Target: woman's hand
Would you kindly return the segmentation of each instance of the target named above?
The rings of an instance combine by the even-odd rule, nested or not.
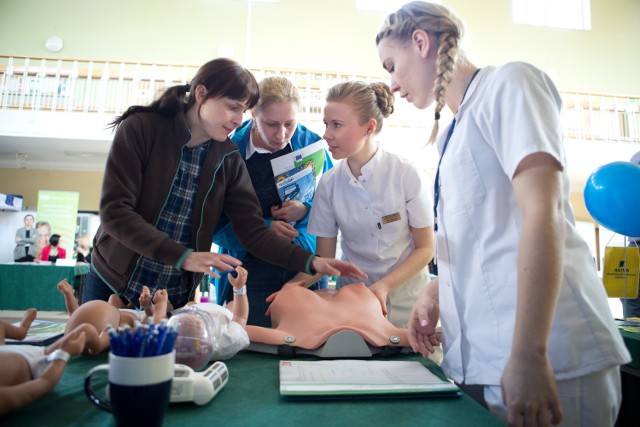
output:
[[[313,258],[311,265],[313,269],[319,274],[331,276],[344,276],[359,280],[366,280],[368,276],[356,266],[349,262],[332,258],[322,258],[317,256]]]
[[[435,351],[434,346],[440,345],[440,341],[436,333],[436,327],[439,316],[438,296],[437,289],[438,283],[436,279],[423,288],[410,314],[408,324],[408,338],[413,351],[422,354],[425,358]]]
[[[290,224],[286,222],[278,220],[271,221],[270,229],[274,232],[279,236],[285,239],[291,243],[300,233]]]
[[[304,218],[307,214],[307,206],[301,202],[297,200],[291,200],[283,202],[280,206],[276,205],[271,208],[271,213],[273,218],[279,220],[284,221],[290,223],[294,221],[299,221]]]
[[[387,300],[389,292],[386,286],[379,281],[371,285],[369,288],[374,294],[380,302],[382,310],[384,316],[387,316],[388,313],[386,305]]]
[[[523,357],[516,357],[513,353],[506,365],[501,380],[502,397],[507,407],[507,420],[509,426],[522,426],[527,425],[546,426],[559,423],[563,417],[561,405],[558,397],[555,378],[547,354],[528,354]]]
[[[239,260],[229,255],[206,252],[192,252],[186,257],[181,269],[197,273],[202,273],[217,278],[221,277],[218,274],[211,270],[212,267],[220,271],[229,271],[242,264]]]

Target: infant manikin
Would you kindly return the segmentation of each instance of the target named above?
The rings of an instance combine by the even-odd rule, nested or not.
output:
[[[174,312],[169,321],[169,326],[178,325],[178,338],[176,342],[176,362],[189,366],[195,370],[201,369],[210,361],[225,360],[230,358],[249,345],[249,339],[245,328],[248,315],[248,301],[246,295],[246,282],[248,273],[243,267],[236,267],[236,276],[229,275],[229,280],[234,290],[234,300],[229,304],[233,311],[214,303],[200,303],[188,305]]]
[[[330,290],[313,291],[294,284],[288,285],[278,292],[270,307],[270,312],[273,329],[247,325],[246,329],[252,344],[258,343],[276,346],[287,345],[310,350],[317,349],[325,344],[334,335],[342,331],[353,331],[363,338],[368,345],[375,348],[390,347],[409,347],[407,329],[396,328],[383,314],[379,300],[362,282],[345,286],[336,291]]]
[[[230,358],[249,345],[249,338],[246,331],[239,323],[234,321],[232,312],[226,308],[214,303],[199,303],[197,304],[189,305],[175,311],[169,321],[169,325],[179,325],[179,333],[176,343],[176,362],[189,366],[195,370],[199,370],[211,361],[225,360]]]

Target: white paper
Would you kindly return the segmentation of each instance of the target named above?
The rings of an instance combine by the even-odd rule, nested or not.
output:
[[[349,392],[390,393],[405,393],[435,391],[450,392],[458,391],[457,386],[449,381],[442,380],[417,361],[375,361],[353,360],[328,360],[324,361],[280,361],[280,388],[282,394],[339,394]]]

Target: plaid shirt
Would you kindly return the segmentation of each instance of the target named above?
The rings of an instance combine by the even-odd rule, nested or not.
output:
[[[182,150],[182,158],[171,189],[156,225],[157,229],[168,234],[170,238],[188,248],[191,243],[191,221],[193,209],[193,203],[198,186],[201,168],[212,141],[207,142],[192,148],[184,146]],[[125,297],[136,306],[144,285],[150,288],[152,295],[156,289],[163,288],[167,290],[171,304],[175,307],[180,307],[186,304],[190,291],[190,286],[187,275],[182,271],[178,271],[174,266],[165,264],[145,257],[141,257],[131,280],[130,286],[125,293]]]

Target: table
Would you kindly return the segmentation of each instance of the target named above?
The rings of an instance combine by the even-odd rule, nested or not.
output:
[[[278,363],[281,358],[275,355],[247,352],[242,352],[225,362],[229,370],[229,382],[208,405],[198,406],[192,403],[171,403],[164,423],[164,427],[181,426],[214,425],[227,427],[268,426],[286,427],[341,426],[456,426],[504,426],[498,419],[466,395],[460,397],[399,399],[300,401],[290,402],[282,400],[279,395]],[[16,426],[114,426],[113,416],[91,404],[86,397],[83,388],[84,377],[91,367],[108,361],[106,353],[95,357],[81,356],[72,359],[61,380],[53,392],[3,418],[2,423],[3,427]],[[413,354],[394,356],[392,360],[419,360],[429,368],[438,370],[434,362]],[[102,390],[106,383],[106,375],[96,376],[93,380],[94,391]],[[314,358],[299,358],[304,361]]]
[[[76,295],[80,295],[84,277],[89,271],[89,264],[78,264],[74,266],[59,266],[47,263],[11,263],[7,264],[0,264],[0,310],[22,310],[34,307],[39,310],[62,311],[66,309],[63,296],[57,289],[56,284],[65,278],[76,290]]]
[[[630,332],[623,330],[619,330],[623,338],[624,342],[632,357],[632,361],[626,366],[636,369],[640,369],[640,333],[636,333]]]

